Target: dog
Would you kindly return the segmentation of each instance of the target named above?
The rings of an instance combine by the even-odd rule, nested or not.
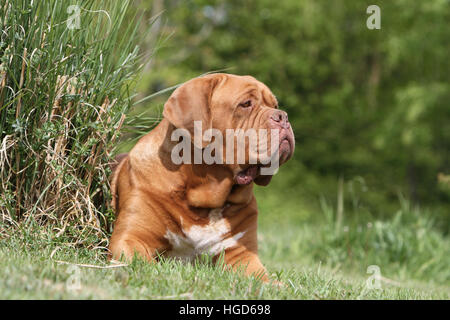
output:
[[[154,262],[158,256],[174,257],[188,262],[203,254],[209,254],[216,263],[220,256],[225,265],[233,270],[243,269],[245,274],[260,277],[264,282],[270,279],[258,256],[257,233],[257,206],[252,183],[265,186],[270,182],[273,172],[263,175],[261,170],[268,169],[267,157],[282,164],[292,157],[295,146],[294,135],[286,112],[278,109],[277,99],[266,85],[252,77],[218,73],[195,78],[186,82],[175,90],[165,104],[161,122],[146,135],[142,137],[130,152],[117,157],[111,180],[112,205],[117,215],[109,247],[112,258],[130,260],[136,255]],[[204,153],[230,129],[240,132],[251,129],[258,133],[261,129],[276,133],[275,137],[265,139],[271,144],[264,149],[260,144],[256,147],[265,150],[267,156],[265,165],[246,144],[234,144],[226,151],[233,151],[232,161],[223,161],[225,147],[217,147],[210,155],[218,161],[208,164],[197,159],[196,155]],[[191,136],[178,156],[174,162],[174,150],[184,137]],[[214,142],[203,138],[208,130],[215,130]],[[235,159],[240,150],[244,154],[242,164]],[[179,163],[180,154],[183,159],[194,159],[193,163]],[[226,144],[237,137],[227,135]],[[200,133],[200,140],[196,135]]]

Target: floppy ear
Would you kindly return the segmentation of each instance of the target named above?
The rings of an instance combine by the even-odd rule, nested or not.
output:
[[[202,138],[203,136],[203,132],[212,128],[212,119],[210,105],[212,93],[214,88],[218,82],[218,77],[206,76],[204,77],[196,78],[188,81],[174,91],[164,106],[163,115],[169,122],[177,128],[182,128],[188,130],[191,135],[191,139],[194,143],[194,121],[201,121],[202,125]],[[201,148],[205,147],[208,143],[202,141],[202,145],[196,145],[196,147]]]

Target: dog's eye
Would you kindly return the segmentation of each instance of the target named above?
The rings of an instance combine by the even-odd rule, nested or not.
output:
[[[247,101],[240,103],[239,106],[245,108],[251,107],[252,103],[251,104],[251,100],[247,100]]]

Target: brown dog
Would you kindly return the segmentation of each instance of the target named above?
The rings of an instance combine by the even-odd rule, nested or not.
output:
[[[175,90],[164,106],[163,119],[158,126],[140,140],[128,155],[119,156],[112,177],[113,203],[117,216],[110,244],[111,257],[131,259],[137,254],[151,261],[159,254],[170,257],[177,257],[188,261],[205,252],[216,259],[223,251],[225,264],[235,269],[242,266],[248,275],[261,275],[264,280],[268,279],[264,267],[257,256],[257,207],[252,184],[268,185],[272,175],[261,175],[263,165],[262,160],[250,161],[256,157],[245,143],[244,163],[239,163],[233,155],[232,161],[220,161],[210,164],[203,162],[174,164],[173,151],[179,140],[173,141],[174,130],[184,129],[184,133],[195,135],[194,121],[202,125],[202,134],[208,129],[214,128],[224,135],[227,129],[264,129],[278,132],[277,142],[271,135],[266,141],[271,145],[264,150],[273,157],[276,145],[279,164],[286,162],[292,155],[295,145],[293,133],[285,112],[278,109],[277,100],[266,86],[252,77],[226,74],[213,74],[190,80]],[[188,151],[183,150],[183,156],[191,155],[195,159],[195,152],[207,150],[209,142],[193,138]],[[219,160],[226,152],[225,146],[211,154]],[[233,145],[234,156],[239,153],[239,144]],[[225,145],[236,137],[227,138]]]

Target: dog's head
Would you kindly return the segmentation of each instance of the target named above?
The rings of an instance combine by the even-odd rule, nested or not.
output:
[[[202,159],[206,164],[211,164],[211,159],[217,164],[224,165],[233,172],[235,183],[243,185],[253,182],[262,185],[267,185],[278,166],[290,159],[294,151],[295,145],[293,132],[288,119],[287,113],[278,109],[278,103],[275,97],[266,85],[250,76],[239,76],[227,74],[212,74],[190,80],[175,90],[164,106],[163,116],[175,127],[189,134],[193,146],[201,151]]]

